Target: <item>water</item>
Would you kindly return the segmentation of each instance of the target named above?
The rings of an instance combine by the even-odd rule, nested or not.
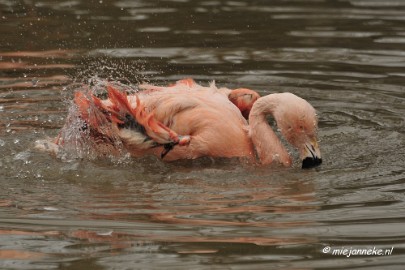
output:
[[[0,186],[0,269],[402,269],[405,261],[405,115],[405,2],[397,0],[285,1],[200,1],[194,0],[160,1],[47,1],[18,1],[0,0]],[[66,117],[69,101],[76,86],[93,78],[111,78],[130,84],[145,81],[164,84],[189,76],[204,84],[215,79],[219,86],[256,88],[262,95],[274,92],[290,91],[308,100],[318,110],[323,164],[317,169],[301,170],[297,161],[292,168],[254,168],[234,160],[217,160],[205,159],[166,164],[155,158],[111,160],[62,160],[33,150],[34,140],[56,136]],[[392,255],[346,256],[322,252],[326,248],[392,249]]]

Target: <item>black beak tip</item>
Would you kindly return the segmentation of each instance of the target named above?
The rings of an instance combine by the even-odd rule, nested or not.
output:
[[[318,166],[322,163],[322,159],[320,158],[307,157],[303,160],[302,165],[302,169],[307,169],[312,168]]]

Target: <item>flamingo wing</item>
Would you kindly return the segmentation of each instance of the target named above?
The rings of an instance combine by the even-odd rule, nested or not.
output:
[[[118,137],[126,144],[132,148],[142,149],[146,149],[159,146],[165,146],[161,155],[162,159],[175,145],[187,145],[190,140],[190,136],[181,136],[156,119],[153,111],[150,113],[143,103],[137,95],[135,96],[136,100],[135,106],[131,104],[126,93],[119,90],[111,86],[107,86],[108,96],[108,102],[104,101],[89,93],[77,92],[75,96],[75,102],[79,110],[81,117],[92,131],[92,133],[105,138]]]

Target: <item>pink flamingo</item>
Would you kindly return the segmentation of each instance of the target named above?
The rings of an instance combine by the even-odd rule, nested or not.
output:
[[[79,116],[84,122],[83,128],[88,131],[92,139],[107,147],[101,147],[98,151],[112,153],[117,146],[116,142],[133,156],[156,155],[168,161],[182,159],[193,159],[205,156],[216,157],[246,157],[265,165],[277,162],[289,167],[293,162],[290,155],[266,120],[266,116],[270,115],[274,118],[281,133],[289,144],[298,149],[303,168],[318,166],[322,161],[317,138],[317,117],[314,108],[305,100],[291,93],[278,93],[260,97],[256,92],[249,89],[237,89],[217,88],[214,83],[207,87],[202,86],[188,78],[166,87],[145,84],[138,87],[143,90],[131,96],[108,85],[108,99],[101,100],[90,93],[76,92],[75,101],[79,112]],[[55,143],[62,147],[66,140],[63,131]],[[69,129],[68,121],[64,128]]]

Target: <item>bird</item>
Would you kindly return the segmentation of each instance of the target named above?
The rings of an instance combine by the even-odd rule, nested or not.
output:
[[[291,93],[275,93],[260,97],[256,91],[247,88],[229,89],[224,87],[218,88],[214,82],[206,86],[202,86],[189,77],[167,86],[158,86],[150,84],[139,84],[139,91],[133,94],[128,94],[107,83],[107,98],[99,98],[90,89],[86,91],[76,91],[74,99],[74,114],[70,116],[55,142],[58,147],[63,147],[67,143],[74,128],[86,133],[98,152],[103,154],[119,153],[121,148],[135,157],[154,155],[168,161],[206,157],[221,158],[246,158],[258,164],[267,165],[277,163],[287,166],[292,166],[292,157],[267,121],[268,114],[274,118],[279,132],[289,144],[298,149],[303,168],[310,168],[320,165],[322,161],[317,135],[318,121],[315,109],[305,100]],[[81,118],[81,126],[71,124],[74,117]]]

